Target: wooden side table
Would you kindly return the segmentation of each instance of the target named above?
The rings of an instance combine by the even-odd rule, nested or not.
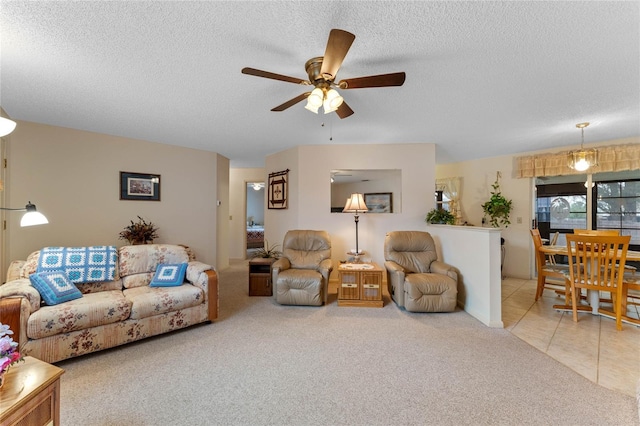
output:
[[[1,426],[18,425],[60,425],[60,377],[65,371],[55,366],[31,357],[25,357],[25,361],[12,366],[5,376],[5,383],[0,390],[0,422]]]
[[[338,306],[383,307],[384,304],[382,294],[382,281],[384,269],[374,263],[367,263],[363,264],[340,264],[338,268],[339,275],[338,290]]]
[[[271,273],[271,265],[277,260],[273,258],[254,258],[249,261],[249,296],[272,296],[273,293]]]

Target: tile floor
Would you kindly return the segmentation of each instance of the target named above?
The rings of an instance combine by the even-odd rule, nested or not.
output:
[[[640,327],[623,322],[623,331],[616,331],[615,319],[579,312],[578,323],[573,321],[571,311],[566,312],[554,310],[552,305],[564,303],[564,296],[558,296],[553,290],[545,290],[543,296],[536,303],[535,299],[536,281],[510,278],[502,280],[502,317],[505,328],[521,339],[587,378],[605,387],[616,390],[628,395],[635,396],[640,377]],[[629,316],[640,319],[640,306],[629,305]]]

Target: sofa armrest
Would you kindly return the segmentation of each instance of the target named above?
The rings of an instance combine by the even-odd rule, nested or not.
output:
[[[9,325],[14,334],[12,338],[19,343],[20,350],[22,350],[23,345],[27,343],[27,328],[29,316],[34,312],[40,308],[40,295],[36,289],[31,286],[28,279],[20,279],[12,281],[0,286],[0,323]]]
[[[208,308],[209,320],[212,321],[218,318],[219,306],[219,295],[218,276],[215,270],[212,269],[205,271],[208,278]]]
[[[219,299],[218,278],[217,273],[210,265],[197,261],[190,261],[188,264],[185,277],[187,281],[193,285],[202,289],[205,293],[208,305],[208,316],[210,321],[217,319],[219,307]]]
[[[458,277],[457,270],[452,266],[444,262],[435,260],[430,265],[430,271],[433,273],[440,274],[448,276],[458,282]]]
[[[10,263],[7,274],[6,282],[8,282],[21,278],[21,273],[23,268],[27,261],[21,260],[15,260]]]
[[[40,293],[31,284],[29,279],[23,278],[8,282],[0,286],[0,300],[9,297],[23,297],[28,300],[30,308],[29,314],[36,311],[40,308],[41,302]]]

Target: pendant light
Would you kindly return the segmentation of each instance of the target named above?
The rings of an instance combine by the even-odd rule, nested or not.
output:
[[[576,124],[576,127],[581,129],[582,137],[580,150],[574,151],[570,151],[567,156],[568,167],[580,172],[585,171],[592,167],[597,166],[598,162],[598,153],[596,149],[583,149],[584,141],[584,128],[589,126],[590,122],[585,122]]]

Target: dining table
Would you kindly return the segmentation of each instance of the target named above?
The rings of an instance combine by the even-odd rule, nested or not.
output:
[[[586,311],[590,311],[595,315],[603,314],[606,316],[610,316],[610,312],[606,311],[601,311],[599,308],[600,299],[599,298],[599,292],[595,291],[588,291],[587,297],[589,302],[589,307],[586,306],[578,307],[578,310]],[[538,249],[546,255],[568,256],[568,249],[566,245],[542,245]],[[626,262],[640,262],[640,251],[627,250]],[[563,310],[572,310],[572,305],[553,305],[554,309]],[[629,273],[634,274],[640,274],[640,272],[636,272],[635,268],[629,268]]]

